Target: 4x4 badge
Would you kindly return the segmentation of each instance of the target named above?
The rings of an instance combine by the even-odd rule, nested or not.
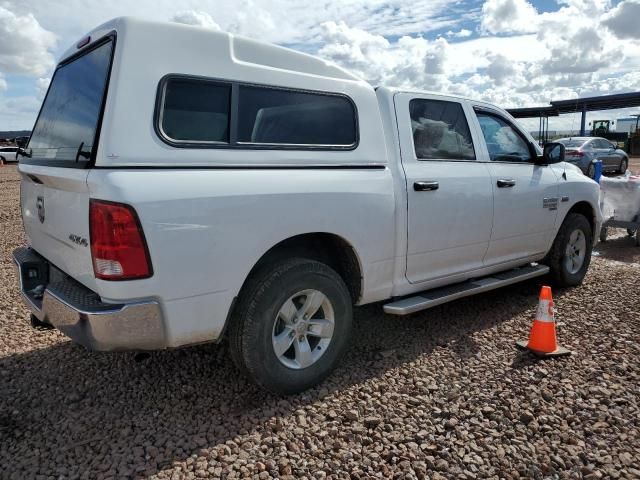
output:
[[[45,214],[44,197],[38,195],[37,200],[37,207],[38,217],[40,222],[43,223],[45,219]]]

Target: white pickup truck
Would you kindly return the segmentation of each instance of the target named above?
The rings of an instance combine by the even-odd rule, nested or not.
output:
[[[337,66],[299,52],[224,33],[187,26],[118,18],[97,28],[62,55],[27,146],[20,158],[22,216],[30,246],[14,251],[20,285],[35,324],[54,326],[77,342],[96,350],[153,350],[226,339],[238,367],[263,387],[280,394],[302,391],[326,378],[348,347],[353,305],[383,302],[385,313],[402,316],[462,297],[546,274],[559,286],[579,285],[587,272],[593,243],[601,224],[597,184],[564,160],[564,146],[550,143],[543,152],[504,110],[483,102],[442,94],[374,87]]]

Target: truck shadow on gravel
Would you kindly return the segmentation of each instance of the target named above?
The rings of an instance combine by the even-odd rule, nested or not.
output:
[[[10,471],[35,472],[54,472],[61,464],[69,473],[90,471],[93,477],[119,463],[118,475],[148,475],[181,461],[193,454],[248,433],[259,433],[264,436],[284,428],[282,421],[334,392],[359,387],[365,382],[412,361],[428,361],[437,348],[459,364],[481,351],[472,335],[489,329],[498,336],[506,321],[535,308],[540,282],[530,281],[471,298],[465,299],[404,318],[383,315],[380,303],[357,309],[350,351],[334,374],[323,384],[302,394],[283,399],[266,393],[239,375],[222,345],[210,345],[152,353],[145,362],[136,362],[133,353],[93,353],[67,341],[42,349],[0,358],[0,470],[10,464]],[[496,342],[511,342],[515,339],[496,338]]]
[[[599,258],[630,264],[640,265],[640,247],[635,246],[635,238],[628,235],[626,231],[621,229],[610,229],[611,233],[606,242],[600,242],[594,249],[594,255]]]

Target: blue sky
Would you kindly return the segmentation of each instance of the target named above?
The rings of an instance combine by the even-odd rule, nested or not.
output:
[[[550,100],[640,90],[640,28],[636,25],[640,14],[640,0],[411,0],[352,0],[313,2],[306,0],[129,0],[69,0],[62,2],[39,0],[0,0],[0,130],[31,128],[57,60],[65,49],[93,27],[115,16],[132,15],[160,21],[175,21],[228,31],[277,43],[318,55],[352,70],[371,83],[454,93],[489,101],[504,107],[544,105]],[[551,120],[551,128],[569,128],[577,122],[571,115]],[[590,118],[618,118],[638,109],[595,113]],[[535,119],[527,126],[536,127]]]

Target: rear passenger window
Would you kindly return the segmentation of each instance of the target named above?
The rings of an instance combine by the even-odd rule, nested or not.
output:
[[[470,132],[464,111],[459,103],[438,100],[412,99],[409,104],[414,145],[416,156],[419,160],[429,160],[433,159],[444,160],[475,160],[475,154]]]
[[[238,126],[238,142],[249,144],[320,146],[331,146],[348,147],[356,144],[357,138],[356,113],[352,103],[346,98],[341,96],[303,92],[272,88],[239,85]]]
[[[171,78],[166,81],[163,98],[163,107],[160,122],[163,134],[169,139],[184,142],[215,142],[229,143],[229,123],[231,103],[231,85],[204,80],[181,78]]]

